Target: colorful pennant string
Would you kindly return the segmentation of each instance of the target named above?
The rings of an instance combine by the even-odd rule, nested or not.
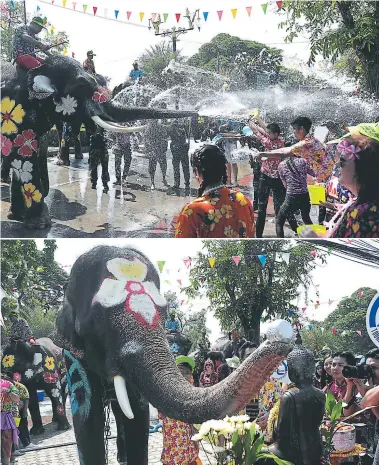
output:
[[[162,273],[164,265],[165,265],[165,261],[157,261],[157,264],[160,272]]]
[[[233,256],[232,259],[237,267],[240,262],[241,260],[241,257],[239,256]]]

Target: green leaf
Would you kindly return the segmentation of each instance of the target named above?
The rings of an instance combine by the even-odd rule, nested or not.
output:
[[[332,421],[338,420],[341,418],[342,412],[342,401],[339,401],[333,408],[330,417]]]
[[[262,458],[273,459],[277,465],[293,465],[292,462],[287,461],[282,459],[278,457],[274,454],[269,452],[269,453],[259,453],[257,459],[264,459]]]
[[[240,438],[237,432],[235,431],[232,436],[232,444],[235,445],[240,439]]]
[[[326,411],[329,416],[330,417],[332,413],[333,409],[337,402],[333,395],[330,391],[327,391],[325,407]]]

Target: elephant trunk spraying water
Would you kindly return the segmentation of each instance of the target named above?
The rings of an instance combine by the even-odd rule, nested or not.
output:
[[[147,452],[149,421],[148,402],[167,416],[191,423],[200,423],[206,420],[232,414],[248,403],[254,394],[291,350],[291,345],[287,342],[266,343],[259,347],[233,375],[212,388],[202,389],[192,387],[181,375],[174,361],[162,323],[166,317],[167,303],[159,292],[159,276],[157,270],[145,256],[135,249],[100,246],[81,256],[73,266],[66,292],[63,307],[57,317],[57,328],[56,343],[65,347],[69,390],[71,398],[75,431],[83,465],[103,465],[105,453],[103,439],[104,422],[103,411],[104,400],[110,388],[114,388],[112,407],[118,428],[118,442],[119,460],[132,464],[144,465],[148,463]]]

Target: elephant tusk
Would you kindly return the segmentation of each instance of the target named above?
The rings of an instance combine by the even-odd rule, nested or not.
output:
[[[127,391],[124,378],[122,376],[116,375],[114,378],[114,385],[117,399],[122,410],[125,415],[128,419],[134,419],[134,415],[131,407]]]
[[[104,129],[115,132],[122,133],[127,133],[138,132],[144,130],[146,126],[126,127],[118,125],[114,123],[111,124],[106,122],[103,120],[98,116],[91,116],[92,119],[96,124]]]

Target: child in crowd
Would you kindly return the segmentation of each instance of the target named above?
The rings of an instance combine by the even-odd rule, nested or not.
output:
[[[9,465],[11,460],[12,450],[13,444],[18,445],[18,434],[16,425],[12,414],[13,402],[19,402],[19,392],[12,382],[6,379],[2,376],[0,379],[0,390],[1,388],[0,396],[1,418],[1,461],[2,465]]]
[[[201,461],[198,456],[199,454],[199,443],[191,440],[192,437],[195,433],[193,426],[184,422],[166,417],[159,412],[159,417],[162,422],[163,444],[163,449],[161,459],[162,465],[201,465]],[[193,385],[193,379],[192,374],[195,367],[195,361],[188,356],[181,355],[176,358],[176,363],[182,376]]]
[[[95,133],[90,136],[90,145],[89,160],[91,176],[92,189],[96,189],[97,185],[98,173],[98,165],[101,164],[102,172],[103,192],[106,193],[109,191],[108,183],[110,179],[108,169],[108,163],[109,159],[106,138],[104,129],[97,127]]]
[[[307,185],[307,175],[316,176],[314,171],[311,167],[308,159],[297,157],[291,157],[279,164],[278,171],[281,179],[286,189],[286,195],[283,203],[276,218],[276,229],[277,237],[284,238],[284,232],[283,227],[286,219],[298,209],[300,209],[302,218],[305,224],[312,224],[310,217],[310,208],[311,210],[310,198]]]
[[[125,182],[128,175],[132,159],[131,137],[131,133],[115,133],[115,144],[113,147],[113,152],[115,156],[115,166],[116,180],[113,185],[120,185]],[[121,177],[121,166],[122,158],[124,158],[124,162],[123,173]]]
[[[29,400],[29,394],[28,390],[25,385],[24,385],[19,382],[14,380],[13,382],[16,388],[19,392],[20,399],[19,403],[14,402],[12,413],[13,413],[14,418],[19,420],[18,428],[19,432],[19,438],[23,447],[26,448],[32,444],[30,438],[28,427],[28,423],[27,416]]]

